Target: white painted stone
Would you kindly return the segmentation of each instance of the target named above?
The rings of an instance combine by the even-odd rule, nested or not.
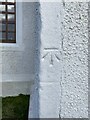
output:
[[[37,46],[39,46],[38,51],[38,55],[36,59],[36,64],[37,64],[39,64],[36,67],[36,82],[34,88],[33,92],[32,90],[30,109],[30,112],[29,117],[32,118],[59,118],[60,102],[61,91],[60,86],[60,82],[62,75],[62,55],[61,57],[62,51],[62,43],[61,39],[60,18],[60,8],[61,4],[59,3],[45,3],[41,2],[40,5],[40,13],[39,20],[41,16],[41,29],[39,28],[40,32],[41,30],[40,37],[40,38],[38,42],[41,43]],[[40,61],[37,63],[37,60]],[[37,68],[38,66],[38,70]]]
[[[42,118],[59,118],[60,103],[60,93],[61,93],[60,89],[60,85],[57,81],[56,83],[54,82],[55,83],[51,82],[47,82],[45,83],[40,83],[39,99],[40,100],[39,103],[40,110],[39,113],[40,114],[39,117]]]

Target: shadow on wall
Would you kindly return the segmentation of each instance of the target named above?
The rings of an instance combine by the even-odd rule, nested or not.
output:
[[[29,114],[29,118],[39,118],[39,104],[40,106],[39,101],[39,95],[40,83],[39,85],[40,80],[39,76],[40,70],[40,57],[41,53],[40,55],[41,41],[41,35],[40,37],[41,33],[41,26],[42,26],[41,22],[42,24],[41,19],[40,8],[40,4],[41,3],[37,2],[35,4],[35,10],[36,22],[34,23],[36,23],[35,27],[36,25],[35,34],[35,78],[34,85],[32,87],[32,94],[30,96],[31,100],[30,98],[30,105]]]

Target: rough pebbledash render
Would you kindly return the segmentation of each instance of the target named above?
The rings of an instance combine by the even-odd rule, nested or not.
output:
[[[40,2],[40,4],[39,9],[36,10],[37,18],[38,22],[37,31],[36,44],[36,64],[35,83],[32,90],[30,107],[29,116],[31,118],[88,118],[88,3],[84,2],[67,2],[63,4],[64,3],[58,2],[50,2],[46,3]]]
[[[88,39],[88,19],[90,19],[88,16],[88,7],[88,3],[82,2],[66,2],[64,7],[63,10],[63,15],[62,28],[63,50],[63,70],[61,86],[62,88],[61,109],[61,117],[69,118],[88,118],[88,78]]]

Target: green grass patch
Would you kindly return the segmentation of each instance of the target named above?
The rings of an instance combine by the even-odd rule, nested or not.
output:
[[[28,95],[19,94],[21,95],[13,97],[8,97],[2,98],[2,120],[28,120],[28,114],[29,104],[29,100],[30,96]]]

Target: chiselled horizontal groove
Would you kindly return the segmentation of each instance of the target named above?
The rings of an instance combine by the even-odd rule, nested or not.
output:
[[[58,48],[44,48],[44,50],[52,50],[50,51],[54,50],[58,50]]]
[[[0,5],[15,5],[15,2],[0,2]]]
[[[0,14],[15,14],[15,12],[10,12],[6,11],[8,12],[4,11],[0,11]]]

